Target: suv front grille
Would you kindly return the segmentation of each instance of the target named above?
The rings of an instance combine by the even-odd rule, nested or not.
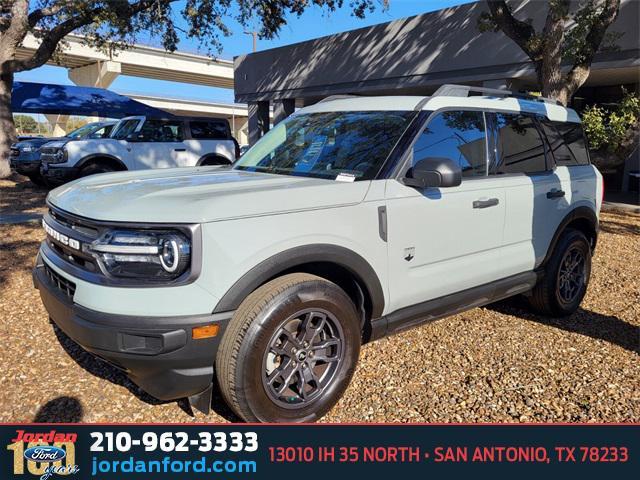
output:
[[[75,283],[68,280],[56,272],[52,269],[45,263],[43,266],[46,275],[53,285],[57,287],[57,289],[63,293],[72,301],[76,290],[76,286]]]
[[[86,252],[73,249],[68,246],[54,240],[49,236],[47,236],[47,243],[56,254],[67,262],[88,272],[98,272],[99,269],[94,258]],[[98,229],[75,217],[68,216],[57,210],[49,209],[50,218],[60,225],[72,230],[79,232],[77,238],[83,242],[90,242],[98,238],[99,234]],[[55,229],[55,224],[51,226]]]

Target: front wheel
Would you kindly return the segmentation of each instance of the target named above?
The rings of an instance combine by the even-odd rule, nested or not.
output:
[[[78,176],[81,178],[96,174],[104,173],[108,173],[116,171],[112,166],[103,164],[90,164],[81,168]]]
[[[339,400],[350,381],[357,363],[360,346],[360,322],[353,303],[343,290],[333,283],[317,276],[295,273],[278,278],[264,285],[248,296],[238,309],[224,335],[216,357],[216,371],[222,394],[229,406],[243,419],[250,422],[309,422],[318,420]]]
[[[583,233],[577,230],[569,229],[562,236],[558,242],[550,259],[545,268],[544,276],[534,288],[530,300],[534,309],[543,314],[554,316],[569,316],[577,310],[586,292],[590,277],[591,267],[591,246]]]

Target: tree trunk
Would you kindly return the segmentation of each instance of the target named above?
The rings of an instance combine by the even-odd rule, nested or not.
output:
[[[11,95],[13,84],[13,73],[9,72],[0,74],[0,178],[4,178],[10,175],[9,157],[11,144],[16,141],[16,135],[11,108]]]

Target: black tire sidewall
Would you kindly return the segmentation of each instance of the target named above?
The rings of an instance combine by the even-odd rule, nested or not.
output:
[[[553,260],[547,273],[549,276],[549,286],[554,310],[561,315],[569,315],[575,312],[581,303],[586,293],[589,282],[591,270],[591,248],[584,234],[576,230],[570,230],[561,240],[555,252]],[[580,248],[585,258],[586,267],[585,280],[578,295],[574,301],[569,304],[562,302],[558,297],[557,291],[558,273],[562,261],[566,252],[576,246]]]
[[[327,281],[308,281],[292,286],[272,299],[255,318],[244,339],[238,355],[238,363],[236,369],[236,385],[240,386],[238,400],[252,413],[254,420],[262,422],[313,422],[320,418],[339,400],[350,381],[356,366],[360,347],[360,334],[359,321],[353,304],[349,298],[339,287]],[[343,361],[330,386],[320,397],[306,406],[295,409],[287,409],[279,406],[270,399],[265,390],[262,381],[263,355],[273,334],[285,319],[302,310],[310,308],[319,308],[331,312],[340,324],[344,333]]]
[[[81,178],[96,174],[114,172],[115,170],[110,167],[101,165],[91,165],[82,168],[79,173],[79,177]]]

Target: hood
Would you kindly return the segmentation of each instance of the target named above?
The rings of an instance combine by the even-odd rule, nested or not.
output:
[[[366,181],[348,183],[329,180],[240,171],[227,167],[191,167],[96,175],[67,184],[50,192],[48,198],[49,203],[63,210],[86,218],[109,221],[165,223],[201,223],[247,217],[343,206],[359,203],[364,199],[370,183]]]
[[[60,148],[67,144],[68,143],[73,140],[69,138],[63,137],[64,138],[57,139],[53,139],[53,140],[46,143],[46,147],[49,148]]]
[[[61,138],[37,138],[19,141],[14,144],[13,143],[13,147],[18,148],[22,148],[26,146],[29,146],[38,148],[47,143],[64,139],[64,137]]]

